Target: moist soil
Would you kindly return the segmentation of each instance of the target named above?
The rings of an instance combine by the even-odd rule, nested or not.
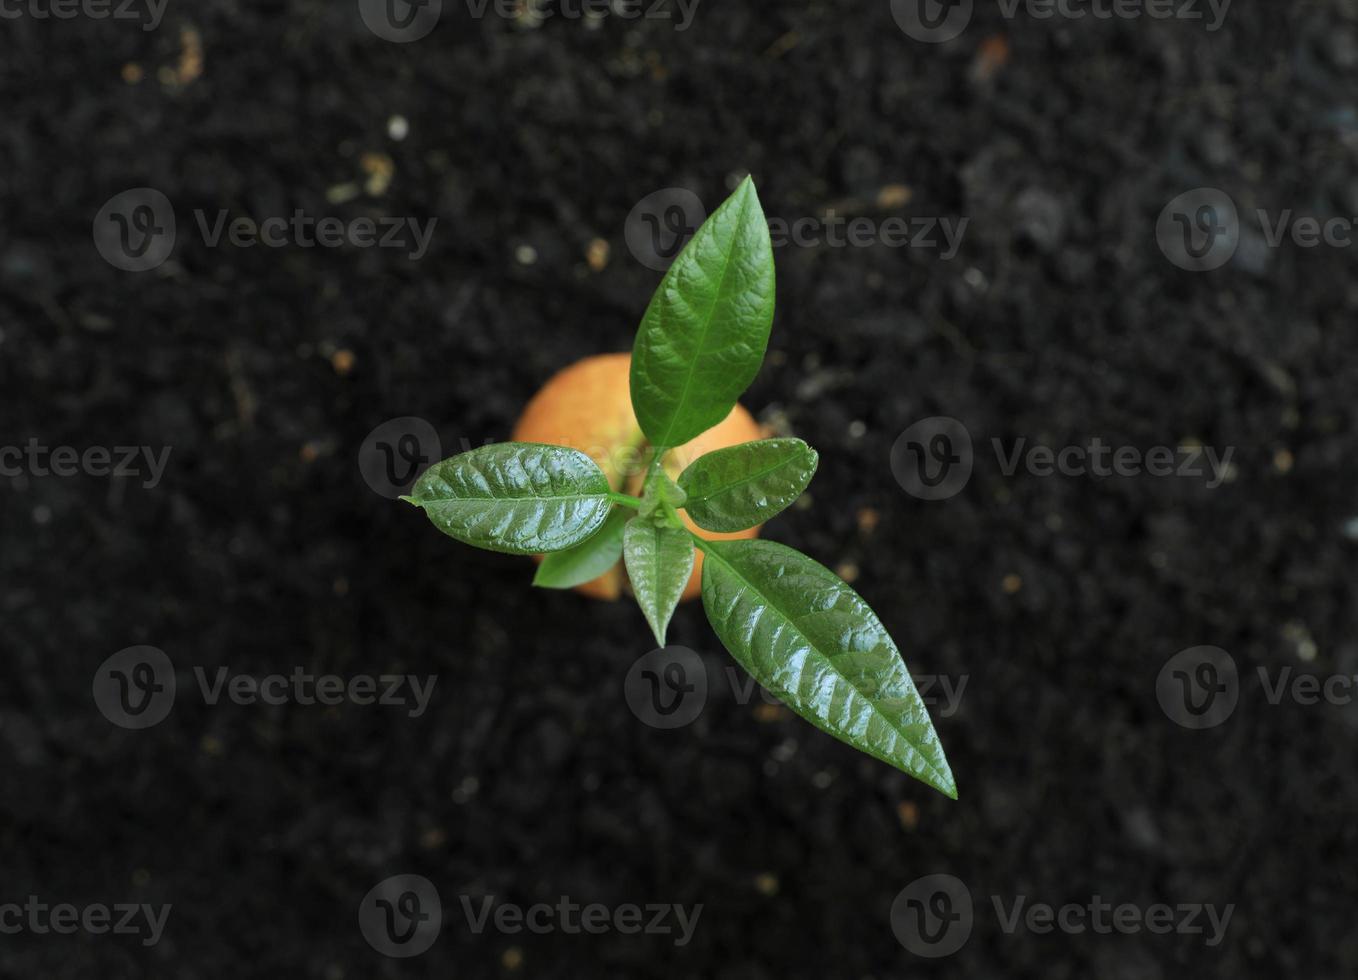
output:
[[[95,19],[6,21],[0,135],[0,445],[171,447],[164,480],[20,473],[0,486],[0,783],[3,901],[173,905],[159,943],[121,935],[6,935],[0,962],[4,977],[667,977],[1342,978],[1356,975],[1358,705],[1270,703],[1257,670],[1326,676],[1358,672],[1355,626],[1355,296],[1352,249],[1268,245],[1253,212],[1358,215],[1358,15],[1348,2],[1236,5],[1215,33],[1192,21],[1007,18],[988,1],[956,41],[923,45],[898,30],[888,2],[703,3],[684,32],[665,20],[550,20],[530,29],[453,4],[423,41],[393,45],[367,32],[352,2],[171,3],[158,30]],[[778,249],[778,309],[768,362],[742,401],[763,420],[821,451],[809,497],[763,530],[849,576],[894,635],[914,673],[967,680],[957,711],[934,717],[961,790],[955,803],[732,686],[699,603],[677,613],[670,639],[699,653],[713,682],[706,708],[692,725],[666,731],[642,725],[621,692],[650,635],[636,607],[529,589],[531,562],[464,548],[367,486],[357,463],[366,434],[396,416],[427,419],[447,452],[506,438],[521,407],[552,372],[588,354],[626,349],[659,275],[630,255],[623,233],[635,203],[661,188],[688,187],[711,208],[749,171],[769,214],[969,219],[956,256],[928,248],[789,246]],[[439,221],[423,258],[393,249],[207,246],[191,214],[415,216]],[[393,707],[206,704],[193,668],[237,674],[437,674],[436,694],[420,718]],[[1005,933],[991,902],[1235,905],[1223,942],[1195,934]],[[671,935],[473,932],[462,905],[702,903],[691,943]],[[1230,478],[1005,474],[991,440],[1004,445],[1234,448]],[[1171,198],[1204,185],[1232,195],[1245,226],[1237,258],[1214,273],[1183,272],[1156,247],[1155,222]],[[93,249],[91,219],[114,193],[154,187],[175,203],[179,237],[170,261],[143,274],[115,270]],[[1169,720],[1155,696],[1157,674],[1175,652],[1206,643],[1229,651],[1240,668],[1240,705],[1225,725],[1193,732]],[[387,960],[364,942],[356,909],[380,879],[423,874],[443,897],[443,933],[418,960]],[[910,881],[940,872],[965,881],[976,904],[973,936],[953,957],[921,960],[896,940],[889,909]],[[166,651],[179,688],[170,717],[145,732],[113,727],[90,697],[96,666],[138,643]],[[933,415],[959,419],[977,450],[970,483],[947,501],[917,500],[893,478],[889,453],[903,429]]]

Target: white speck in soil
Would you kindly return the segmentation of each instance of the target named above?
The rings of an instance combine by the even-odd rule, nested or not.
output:
[[[1317,658],[1318,648],[1310,633],[1309,629],[1304,623],[1295,620],[1286,624],[1283,629],[1283,636],[1286,642],[1291,646],[1296,657],[1303,662],[1313,662]]]
[[[405,139],[409,132],[409,125],[408,121],[404,116],[398,115],[394,115],[389,118],[387,125],[388,136],[394,141],[401,141]]]
[[[530,266],[536,263],[538,256],[536,249],[527,244],[518,246],[515,250],[515,259],[520,264],[526,266]]]

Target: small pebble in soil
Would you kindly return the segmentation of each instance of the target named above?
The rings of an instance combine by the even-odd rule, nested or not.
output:
[[[860,533],[866,536],[871,535],[880,523],[880,512],[873,508],[865,507],[859,509],[856,516],[857,525]]]
[[[398,142],[404,140],[409,132],[409,124],[406,118],[401,115],[393,115],[388,119],[387,130],[389,138]]]
[[[867,430],[865,423],[859,420],[853,420],[848,427],[848,434],[851,439],[859,439],[863,437]]]
[[[1019,592],[1023,586],[1023,579],[1017,574],[1011,573],[1004,576],[1001,584],[1003,590],[1006,595],[1013,595]]]
[[[33,509],[32,514],[33,523],[40,526],[50,523],[52,516],[52,511],[47,505],[39,505]]]
[[[517,947],[510,947],[504,951],[501,958],[501,962],[504,969],[511,971],[517,970],[522,966],[524,958],[522,951]]]
[[[144,70],[140,64],[133,62],[129,62],[124,65],[121,70],[121,76],[124,82],[130,85],[134,85],[140,83],[144,77]]]
[[[860,571],[859,567],[855,562],[847,561],[839,564],[836,568],[836,574],[847,583],[852,583],[856,581],[859,576]]]
[[[897,815],[902,828],[908,831],[913,831],[918,826],[919,812],[918,805],[911,801],[903,801],[897,805]]]
[[[826,770],[815,772],[811,778],[811,782],[814,788],[822,790],[826,789],[833,784],[835,777],[833,773]]]
[[[1307,626],[1302,622],[1294,620],[1285,625],[1282,632],[1284,639],[1292,648],[1293,652],[1298,659],[1304,662],[1312,662],[1317,658],[1318,648]]]
[[[537,250],[530,245],[524,244],[518,246],[515,250],[515,260],[520,264],[526,266],[530,266],[536,263],[538,256]]]
[[[376,197],[383,195],[390,186],[395,170],[395,165],[391,158],[383,153],[368,152],[363,154],[360,158],[360,167],[368,175],[365,184],[365,189],[369,195]]]
[[[780,885],[778,878],[774,875],[766,871],[755,876],[754,883],[755,889],[762,895],[766,897],[772,897],[778,893]]]
[[[477,792],[479,788],[479,780],[473,776],[468,776],[452,791],[451,797],[454,803],[461,804],[467,803]]]
[[[785,717],[786,713],[781,706],[773,704],[762,703],[755,706],[753,713],[756,720],[762,723],[770,723],[778,721]]]
[[[332,354],[330,359],[332,367],[336,374],[342,377],[347,376],[353,369],[355,362],[355,355],[351,350],[345,349],[339,349]]]
[[[589,244],[586,251],[586,258],[589,268],[594,272],[600,272],[607,266],[610,256],[610,247],[608,242],[600,238],[594,238]]]
[[[1358,542],[1358,514],[1347,519],[1342,527],[1342,534],[1348,540],[1354,542]]]
[[[903,184],[889,184],[879,189],[877,196],[876,203],[879,208],[886,209],[900,208],[909,203],[913,195],[911,188]]]
[[[1291,451],[1285,448],[1276,450],[1273,457],[1273,466],[1276,472],[1283,474],[1289,473],[1293,468],[1295,460]]]

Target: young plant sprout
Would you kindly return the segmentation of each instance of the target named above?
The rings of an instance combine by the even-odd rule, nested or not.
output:
[[[955,782],[928,712],[892,639],[863,599],[829,569],[786,545],[753,539],[709,541],[688,530],[678,511],[707,531],[736,531],[760,525],[789,506],[807,487],[818,465],[818,454],[798,438],[763,439],[708,453],[692,462],[675,481],[664,471],[664,455],[723,421],[755,377],[765,356],[774,311],[775,275],[768,226],[752,180],[747,178],[698,231],[667,271],[638,329],[629,369],[632,406],[652,455],[640,496],[616,492],[595,460],[575,448],[531,443],[492,444],[437,463],[423,474],[406,500],[422,508],[437,528],[463,543],[503,553],[546,556],[534,584],[567,589],[588,581],[623,559],[634,595],[660,646],[695,565],[696,549],[702,551],[701,595],[707,618],[727,650],[756,681],[813,725],[956,799]]]

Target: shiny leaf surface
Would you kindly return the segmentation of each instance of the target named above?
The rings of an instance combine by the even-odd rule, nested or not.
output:
[[[586,454],[570,448],[524,443],[489,445],[435,464],[420,477],[407,500],[423,508],[434,525],[448,535],[473,546],[510,554],[536,554],[566,550],[589,538],[602,526],[610,511],[608,479]]]
[[[753,442],[718,450],[701,457],[684,470],[677,482],[687,495],[684,507],[697,526],[713,531],[731,532],[753,527],[766,521],[787,507],[806,489],[816,470],[819,455],[799,438],[780,438]]]
[[[572,548],[547,555],[539,566],[533,581],[534,586],[556,589],[570,589],[594,580],[614,566],[622,557],[624,529],[631,515],[627,508],[615,507],[600,530],[594,535]]]
[[[624,553],[627,571],[639,605],[652,629],[659,646],[664,646],[667,627],[692,572],[695,562],[695,549],[687,530],[638,516],[627,523],[624,536]]]
[[[774,269],[768,225],[752,181],[748,177],[702,226],[668,270],[651,301],[638,332],[632,355],[630,384],[633,407],[641,428],[654,447],[679,447],[724,419],[759,371],[766,349],[774,310]]]
[[[854,591],[827,568],[792,549],[771,541],[707,542],[702,585],[704,608],[722,643],[758,683],[820,729],[956,798],[956,787],[937,734],[899,652],[874,613]]]

